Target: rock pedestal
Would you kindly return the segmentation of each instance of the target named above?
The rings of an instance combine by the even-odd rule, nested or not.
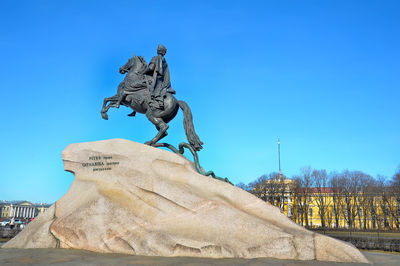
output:
[[[198,174],[191,162],[182,156],[163,150],[122,139],[109,140],[86,143],[71,144],[62,153],[65,170],[75,174],[75,178],[68,192],[48,210],[33,221],[17,236],[5,244],[2,248],[73,248],[105,253],[120,253],[155,256],[187,256],[221,258],[228,257],[255,258],[260,257],[272,257],[282,259],[313,260],[345,262],[368,262],[364,256],[351,244],[311,232],[294,223],[275,207],[242,190],[227,183]]]

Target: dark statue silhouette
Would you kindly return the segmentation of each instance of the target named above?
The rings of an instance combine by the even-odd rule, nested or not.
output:
[[[184,148],[189,149],[193,155],[197,171],[204,175],[210,175],[216,178],[230,183],[228,179],[218,177],[211,171],[205,172],[201,167],[199,163],[197,152],[201,150],[203,142],[199,138],[195,131],[191,111],[188,105],[184,101],[178,100],[174,97],[175,91],[171,86],[170,81],[169,69],[165,59],[166,49],[163,45],[159,45],[157,49],[157,56],[153,57],[148,66],[143,57],[134,55],[128,62],[119,69],[119,72],[126,75],[123,81],[119,84],[117,94],[111,97],[105,98],[101,112],[103,119],[108,120],[107,112],[111,107],[118,108],[122,105],[132,109],[134,111],[128,115],[133,117],[137,113],[145,114],[149,121],[154,124],[158,132],[154,138],[146,142],[145,144],[156,147],[166,147],[177,153],[184,154]],[[183,123],[187,139],[189,143],[180,143],[178,149],[167,143],[157,143],[167,135],[168,124],[176,115],[180,107],[183,111],[184,119]]]

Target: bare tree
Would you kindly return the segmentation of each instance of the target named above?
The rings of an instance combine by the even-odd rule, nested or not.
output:
[[[295,211],[292,214],[292,220],[302,225],[303,227],[304,223],[304,218],[302,214],[302,209],[301,198],[302,194],[300,182],[300,176],[293,176],[292,179],[291,189],[293,198],[293,203],[295,207]]]
[[[354,202],[356,188],[355,187],[356,180],[352,172],[345,170],[340,175],[338,182],[339,182],[339,186],[341,190],[341,195],[344,205],[340,206],[340,210],[341,214],[345,220],[349,228],[354,228],[355,223],[355,219],[357,215],[357,209]]]
[[[249,192],[249,190],[250,192],[252,188],[251,187],[249,184],[244,184],[243,182],[239,182],[241,183],[236,184],[236,187],[238,187],[244,190]]]
[[[265,201],[266,201],[267,198],[265,188],[265,182],[268,178],[268,176],[267,175],[263,175],[257,179],[249,184],[250,189],[250,193],[254,194],[257,197]]]
[[[280,203],[279,199],[280,193],[280,186],[281,186],[278,173],[274,172],[273,172],[268,175],[264,185],[267,197],[267,201],[273,205],[276,206],[280,207]]]
[[[374,202],[376,191],[376,182],[371,176],[367,175],[366,176],[362,178],[362,185],[361,200],[362,198],[361,206],[363,223],[363,227],[359,227],[365,229],[363,230],[370,229],[370,225],[369,221],[373,221],[373,219],[376,219],[376,214],[374,206]]]
[[[297,206],[302,225],[305,224],[306,227],[309,227],[309,215],[310,197],[311,195],[310,190],[312,186],[312,181],[311,174],[312,176],[312,171],[311,167],[305,167],[300,170],[301,174],[300,175],[295,177],[295,182],[297,186],[295,189],[296,189],[297,201]]]
[[[284,203],[285,191],[287,190],[287,186],[285,182],[286,178],[284,175],[275,172],[271,172],[273,173],[263,175],[253,182],[250,183],[247,187],[248,191],[263,200],[275,206],[277,206],[283,209]],[[244,185],[239,184],[242,186]]]
[[[392,217],[394,223],[398,231],[400,228],[400,165],[398,169],[392,179],[390,183],[390,196],[392,200],[391,208],[390,209],[390,213]]]
[[[320,217],[321,223],[321,227],[324,228],[326,227],[326,215],[329,202],[328,201],[330,190],[328,187],[328,181],[329,183],[328,176],[325,170],[314,170],[311,175],[312,181],[315,187],[313,191],[311,192],[315,192],[315,195],[314,200],[318,208],[318,213]]]
[[[371,180],[371,181],[368,188],[367,201],[369,211],[369,215],[372,223],[372,229],[375,229],[380,228],[379,223],[378,209],[377,202],[377,195],[379,194],[378,190],[379,188],[377,184],[376,180]]]
[[[354,223],[353,225],[355,228],[356,222],[357,219],[359,226],[359,229],[363,227],[362,213],[363,197],[362,199],[363,184],[363,180],[365,180],[367,176],[366,174],[360,171],[353,171],[349,173],[350,181],[352,192],[352,213],[353,217],[352,218]]]
[[[349,183],[347,176],[342,173],[338,175],[338,186],[340,190],[340,194],[339,197],[342,202],[340,203],[342,204],[338,204],[339,210],[339,217],[343,217],[343,218],[346,222],[348,227],[352,226],[351,216],[349,215],[351,203],[351,194],[350,190]]]
[[[341,178],[340,174],[336,173],[333,173],[329,183],[332,190],[332,210],[335,227],[335,228],[339,228],[340,226],[340,219],[342,202],[343,198],[341,196]]]
[[[334,217],[333,214],[333,209],[332,202],[330,202],[327,207],[327,212],[325,214],[326,220],[326,224],[328,228],[332,228],[332,225],[334,221],[333,218]]]
[[[380,213],[384,214],[382,216],[378,216],[379,220],[379,226],[383,227],[384,228],[389,228],[389,216],[388,205],[390,205],[389,200],[389,196],[387,188],[387,180],[386,176],[378,175],[377,180],[378,195],[377,202],[378,206],[380,209]]]
[[[286,178],[283,174],[279,173],[271,173],[270,178],[268,181],[271,192],[271,195],[274,195],[275,201],[275,206],[277,206],[284,211],[286,194],[288,189],[287,187]]]

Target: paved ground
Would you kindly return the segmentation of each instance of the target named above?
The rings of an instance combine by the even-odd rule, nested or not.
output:
[[[181,265],[195,266],[200,265],[238,265],[255,266],[268,265],[279,266],[288,265],[292,266],[319,265],[354,266],[367,264],[336,263],[332,263],[312,261],[298,261],[270,259],[210,259],[182,257],[169,258],[163,257],[156,257],[134,256],[118,254],[101,254],[77,250],[55,249],[0,249],[0,265],[92,265],[116,265],[120,266],[125,265],[166,265],[170,266]],[[400,255],[375,252],[362,252],[374,265],[396,266],[400,265]]]

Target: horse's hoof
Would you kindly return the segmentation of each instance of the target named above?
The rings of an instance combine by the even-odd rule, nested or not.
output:
[[[153,146],[154,143],[152,141],[148,141],[144,143],[146,145]]]
[[[102,117],[104,120],[108,120],[108,115],[107,114],[102,112],[101,115],[102,113]]]
[[[226,179],[224,181],[232,185],[235,185],[231,182],[230,182],[228,178],[224,178]]]

